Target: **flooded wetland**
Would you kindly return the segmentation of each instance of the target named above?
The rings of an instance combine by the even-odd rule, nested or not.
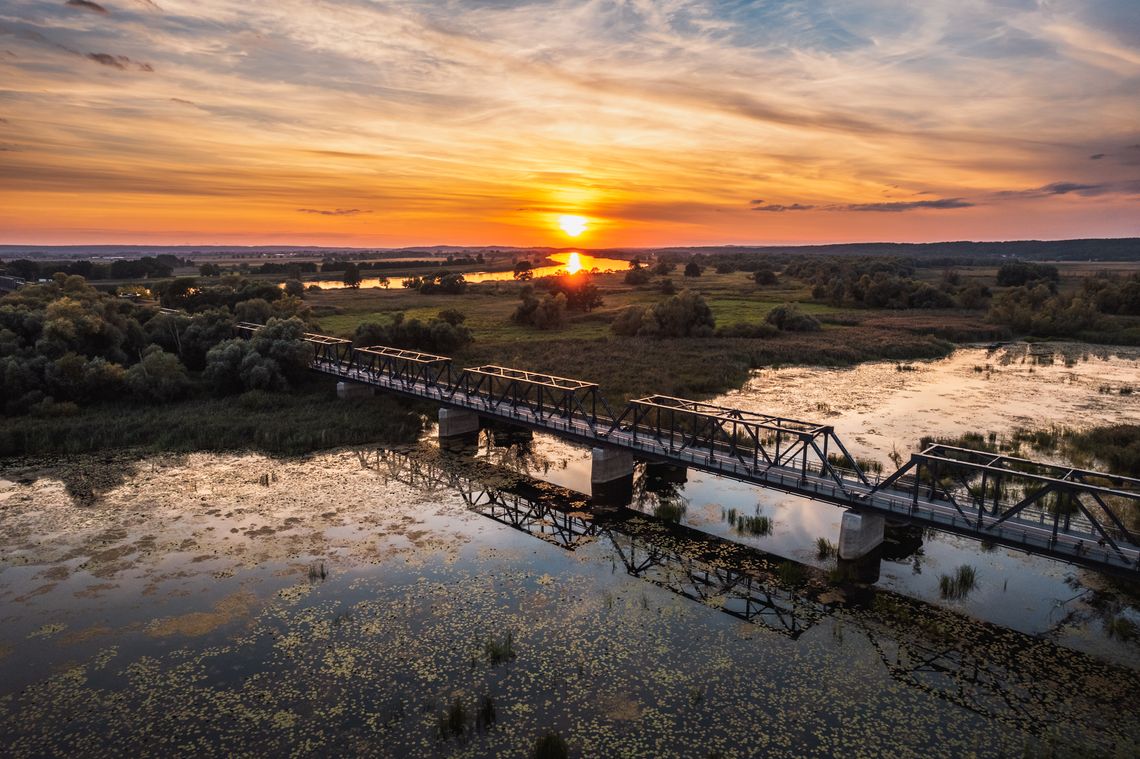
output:
[[[1135,590],[1085,570],[931,531],[911,531],[885,547],[870,578],[844,576],[826,547],[838,539],[840,509],[694,472],[664,483],[639,465],[631,504],[607,507],[590,499],[589,451],[544,436],[498,448],[486,432],[475,450],[445,454],[432,439],[400,448],[359,447],[282,460],[254,454],[122,455],[74,457],[65,462],[7,461],[0,473],[0,738],[12,756],[145,754],[456,756],[527,755],[543,735],[557,734],[573,756],[1135,756],[1140,749],[1140,648]],[[1014,433],[1018,428],[1139,422],[1137,351],[1019,344],[995,349],[965,348],[944,360],[915,364],[873,363],[846,370],[795,368],[758,371],[747,386],[714,402],[832,423],[853,452],[892,469],[891,452],[909,453],[924,434]],[[947,597],[939,578],[970,566],[972,586]]]

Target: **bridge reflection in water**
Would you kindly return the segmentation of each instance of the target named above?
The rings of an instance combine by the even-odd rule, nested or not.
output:
[[[843,583],[837,586],[821,569],[796,563],[628,508],[594,508],[589,497],[481,460],[428,448],[358,451],[361,465],[424,492],[457,492],[469,510],[571,552],[599,541],[631,575],[735,618],[796,640],[825,621],[833,636],[862,636],[893,680],[982,715],[1036,735],[1053,735],[1061,724],[1084,722],[1099,724],[1133,712],[1133,695],[1140,683],[1136,673],[1038,638],[874,587]]]
[[[881,541],[883,518],[894,519],[1140,579],[1140,534],[1134,524],[1140,513],[1140,479],[936,444],[914,454],[894,473],[873,483],[830,426],[659,395],[634,400],[615,412],[594,383],[500,366],[457,368],[448,357],[382,346],[354,347],[350,341],[317,334],[306,334],[313,351],[311,369],[355,383],[441,405],[441,434],[478,430],[483,419],[543,432],[595,447],[595,464],[613,471],[599,479],[608,480],[632,470],[633,457],[683,466],[835,504],[851,511],[840,538],[840,553],[851,559]],[[254,339],[264,325],[240,323],[237,331]]]

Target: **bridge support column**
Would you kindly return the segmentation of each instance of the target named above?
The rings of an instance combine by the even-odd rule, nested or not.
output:
[[[839,539],[838,554],[840,559],[851,560],[862,558],[874,550],[883,542],[885,531],[885,518],[880,515],[852,510],[848,510],[843,514]]]
[[[479,417],[477,413],[470,411],[458,409],[441,408],[438,413],[438,435],[440,439],[453,438],[477,434],[480,428]]]
[[[337,397],[342,400],[348,400],[374,396],[376,390],[373,386],[356,382],[340,381],[336,385]]]
[[[618,449],[604,448],[592,448],[591,486],[592,500],[596,505],[607,506],[619,506],[626,505],[632,500],[634,461],[632,453]]]

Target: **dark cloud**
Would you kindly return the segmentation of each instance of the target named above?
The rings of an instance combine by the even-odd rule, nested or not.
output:
[[[756,211],[772,212],[803,211],[810,210],[816,207],[814,205],[795,203],[789,205],[777,204],[767,204],[761,200],[751,202],[753,206],[751,210]]]
[[[1012,190],[999,192],[998,195],[1004,197],[1013,197],[1036,198],[1060,195],[1075,194],[1083,196],[1092,196],[1104,194],[1113,191],[1113,185],[1107,183],[1093,184],[1070,182],[1055,182],[1040,187],[1021,190]]]
[[[124,70],[133,65],[139,70],[149,72],[155,71],[150,64],[138,61],[134,61],[127,56],[119,55],[113,55],[106,53],[87,53],[86,57],[102,65]]]
[[[67,0],[65,4],[70,6],[92,11],[97,13],[104,14],[108,12],[106,8],[90,0]]]
[[[944,198],[933,200],[848,204],[839,206],[831,206],[826,210],[834,210],[864,212],[902,212],[927,209],[941,210],[967,208],[977,205],[962,198]]]
[[[296,210],[302,213],[323,215],[330,216],[349,216],[361,214],[372,213],[372,210],[352,209],[342,209],[340,208],[331,210],[325,209],[318,209],[300,208]]]
[[[1103,159],[1107,155],[1103,153],[1098,153],[1090,156],[1090,160],[1098,160]]]

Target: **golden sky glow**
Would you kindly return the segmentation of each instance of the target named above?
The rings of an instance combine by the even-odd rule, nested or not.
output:
[[[0,5],[0,243],[199,243],[400,246],[418,244],[562,245],[571,231],[561,218],[589,220],[576,242],[589,246],[1082,237],[1140,235],[1140,25],[1133,0],[957,0],[754,3],[665,0],[338,2],[203,0],[8,0]]]

